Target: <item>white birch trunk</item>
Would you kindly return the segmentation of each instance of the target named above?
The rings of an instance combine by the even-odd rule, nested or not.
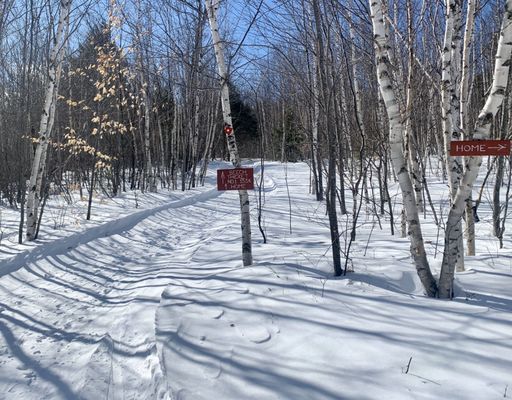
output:
[[[468,115],[469,93],[470,63],[470,55],[473,36],[476,4],[476,0],[468,0],[466,21],[463,44],[462,65],[460,91],[460,129],[464,138],[469,138],[468,125]]]
[[[149,91],[148,84],[142,80],[141,83],[141,88],[143,101],[142,105],[144,108],[144,146],[145,166],[144,164],[145,175],[144,179],[147,183],[149,191],[151,192],[155,192],[157,191],[155,175],[154,176],[153,165],[151,147],[151,123],[150,125],[151,117],[151,104],[148,89]]]
[[[221,103],[222,107],[224,124],[233,127],[232,122],[228,81],[229,79],[228,71],[225,62],[223,45],[220,37],[217,19],[217,13],[219,6],[219,0],[205,0],[212,35],[214,50],[220,78],[221,90]],[[247,266],[252,264],[252,253],[251,234],[249,198],[247,190],[239,190],[241,214],[242,246],[243,265]],[[228,148],[230,153],[230,160],[235,167],[240,167],[241,163],[236,142],[235,133],[233,129],[232,135],[227,135]]]
[[[173,96],[174,107],[173,108],[173,123],[171,131],[171,163],[170,167],[171,169],[171,173],[172,189],[176,191],[177,187],[178,153],[178,149],[179,145],[178,138],[178,132],[179,112],[178,101],[177,96]]]
[[[460,36],[460,21],[461,7],[460,0],[446,0],[446,17],[445,32],[442,59],[441,110],[442,108],[442,124],[444,143],[444,153],[446,162],[448,182],[450,190],[450,198],[453,203],[462,174],[462,161],[461,157],[452,157],[450,154],[450,148],[451,140],[459,140],[459,113],[454,103],[458,103],[457,85],[456,82],[460,67],[460,57],[457,56],[457,50],[461,50],[455,45],[457,40]],[[458,225],[454,228],[459,234],[458,242],[459,248],[457,252],[457,270],[461,271],[464,270],[464,262],[463,239],[462,221],[459,221]]]
[[[444,153],[446,161],[447,174],[450,191],[450,198],[453,199],[456,193],[459,178],[462,171],[456,158],[450,156],[450,144],[452,139],[453,127],[453,120],[451,104],[451,96],[454,90],[452,79],[452,47],[455,15],[454,14],[456,7],[456,0],[446,0],[446,17],[444,42],[442,54],[442,69],[441,102],[442,124],[444,143]]]
[[[412,172],[410,173],[413,184],[418,212],[420,213],[424,211],[423,198],[422,178],[418,158],[418,145],[415,134],[413,131],[411,115],[412,115],[413,95],[413,90],[414,54],[413,23],[413,7],[410,0],[407,0],[408,32],[408,72],[407,83],[405,121],[406,119],[405,134],[408,152],[409,164]]]
[[[46,165],[46,154],[48,149],[49,139],[52,133],[58,90],[60,81],[61,69],[67,38],[66,32],[69,21],[69,15],[71,7],[71,0],[61,0],[58,25],[54,45],[50,53],[48,72],[48,84],[46,90],[46,97],[40,123],[38,142],[34,156],[28,189],[27,202],[27,215],[26,236],[28,240],[34,240],[36,237],[38,218],[38,213],[41,196],[42,182]]]
[[[461,59],[462,53],[462,26],[461,22],[462,12],[462,0],[455,0],[453,32],[452,54],[451,71],[452,84],[450,92],[450,103],[452,122],[452,140],[459,140],[461,136],[460,133],[460,88],[462,63]],[[456,263],[456,271],[461,272],[465,270],[464,259],[464,247],[463,224],[461,219],[459,228],[461,232],[459,238],[459,254]],[[454,157],[455,163],[458,168],[457,184],[460,180],[463,172],[463,166],[462,157]]]
[[[437,291],[436,283],[429,266],[424,246],[418,212],[415,199],[413,186],[407,168],[407,163],[403,152],[402,143],[404,136],[404,130],[396,96],[393,89],[391,77],[391,70],[388,66],[390,61],[388,37],[385,27],[381,0],[369,0],[373,27],[377,67],[377,78],[388,116],[390,132],[390,143],[392,164],[397,176],[402,193],[409,229],[409,234],[411,242],[411,254],[415,264],[418,275],[428,296],[432,297],[436,295]]]
[[[156,121],[158,130],[158,135],[160,151],[160,163],[159,168],[160,172],[159,176],[163,183],[167,181],[165,166],[166,166],[165,153],[165,144],[162,126],[160,113],[156,110],[155,116]]]
[[[460,232],[457,232],[457,225],[460,221],[465,208],[466,202],[470,196],[473,185],[477,177],[483,158],[475,156],[466,158],[466,168],[459,186],[447,219],[443,260],[439,284],[439,298],[451,298],[453,294],[453,284],[455,267],[458,250],[458,239]],[[488,139],[490,135],[491,124],[503,101],[507,86],[511,60],[512,42],[512,0],[506,0],[505,9],[499,37],[498,47],[495,59],[495,65],[491,90],[486,102],[477,119],[474,134],[474,138],[478,140]]]
[[[468,116],[469,93],[470,61],[470,55],[474,26],[474,21],[476,5],[476,0],[468,0],[466,22],[464,37],[462,61],[462,72],[460,90],[460,129],[462,134],[462,138],[465,139],[469,137],[467,116]],[[476,255],[475,232],[475,223],[473,211],[473,203],[471,195],[466,203],[466,233],[467,255],[472,256]]]

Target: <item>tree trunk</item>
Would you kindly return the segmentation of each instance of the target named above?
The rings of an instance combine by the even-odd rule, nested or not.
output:
[[[411,242],[411,254],[415,264],[418,275],[428,296],[433,297],[437,294],[437,286],[428,264],[413,187],[408,170],[402,147],[402,141],[404,137],[404,130],[396,96],[393,89],[391,77],[391,70],[388,65],[390,62],[388,38],[384,23],[384,18],[381,1],[369,0],[373,27],[377,68],[377,78],[389,119],[390,141],[392,164],[398,178],[403,198],[409,230],[409,234]]]
[[[314,181],[312,185],[317,201],[320,201],[324,199],[323,177],[323,169],[321,152],[319,140],[320,126],[320,84],[318,74],[318,64],[317,59],[318,55],[313,51],[315,58],[311,61],[308,56],[308,65],[312,63],[313,69],[309,68],[310,77],[312,86],[312,90],[310,93],[310,98],[313,105],[312,114],[312,124],[311,128],[312,132],[312,149],[313,179]],[[313,27],[308,25],[308,27],[311,31],[311,37],[313,38],[315,34]],[[316,46],[317,46],[316,41],[311,44],[317,51]]]
[[[95,152],[92,162],[91,173],[89,181],[89,187],[88,204],[87,209],[86,220],[91,220],[92,204],[93,196],[96,177],[96,161],[97,157]]]
[[[407,41],[408,51],[408,70],[406,96],[405,119],[405,139],[407,144],[408,162],[411,170],[410,173],[414,189],[416,202],[419,214],[424,211],[422,182],[421,175],[418,159],[418,143],[416,139],[416,134],[413,130],[412,123],[412,109],[414,97],[413,89],[414,69],[415,62],[414,58],[413,17],[413,8],[410,0],[407,3],[408,37]]]
[[[461,157],[452,157],[450,154],[450,144],[452,140],[458,140],[460,136],[459,131],[458,118],[459,114],[455,109],[452,102],[453,98],[458,96],[456,88],[456,80],[461,66],[456,64],[457,58],[452,48],[455,44],[455,39],[459,36],[461,7],[460,0],[447,0],[446,9],[446,21],[443,52],[442,55],[442,72],[441,99],[442,121],[444,144],[444,153],[446,162],[448,182],[450,190],[450,198],[452,203],[457,191],[458,186],[462,175],[462,162]],[[457,231],[460,235],[457,240],[459,246],[456,256],[457,270],[464,270],[463,232],[462,227],[462,221],[458,221],[458,226],[454,228],[453,232]]]
[[[466,158],[466,168],[448,216],[446,223],[446,230],[443,259],[439,284],[439,298],[452,298],[454,274],[458,250],[458,240],[460,233],[457,228],[459,224],[474,183],[477,177],[482,161],[482,157],[472,156]],[[476,122],[474,138],[478,140],[489,139],[491,125],[496,114],[502,104],[507,87],[512,46],[512,0],[506,0],[505,9],[501,27],[491,90]]]
[[[476,0],[468,0],[466,22],[463,46],[461,83],[460,88],[460,125],[463,139],[471,138],[471,134],[467,131],[468,127],[468,123],[467,119],[468,115],[469,95],[469,69],[470,55],[474,26],[474,21],[476,5]],[[475,225],[472,196],[470,196],[467,201],[465,213],[466,219],[466,240],[467,256],[473,256],[476,254]]]
[[[69,24],[69,15],[71,7],[71,0],[61,0],[58,26],[56,35],[52,49],[50,54],[48,72],[48,84],[46,90],[45,102],[39,128],[39,137],[33,161],[31,174],[29,181],[27,201],[27,224],[26,235],[28,240],[34,240],[36,235],[38,216],[38,212],[41,196],[42,182],[46,167],[46,156],[50,137],[52,133],[57,98],[65,46],[67,39],[66,29]]]
[[[318,95],[317,102],[322,106],[318,108],[323,114],[323,120],[325,124],[324,132],[327,139],[328,151],[327,190],[326,202],[331,238],[331,244],[334,272],[335,276],[340,276],[343,272],[341,265],[341,252],[337,214],[336,187],[336,140],[331,128],[332,120],[330,113],[332,110],[332,97],[328,92],[328,77],[323,36],[324,29],[321,18],[320,8],[317,0],[312,0],[313,12],[315,21],[316,33],[315,47],[316,51],[316,61],[318,81]]]
[[[212,35],[215,54],[220,78],[221,92],[221,102],[223,113],[224,125],[232,128],[232,121],[229,90],[229,74],[225,62],[223,45],[221,41],[217,21],[217,13],[219,6],[219,0],[205,0],[208,13],[208,17]],[[243,266],[247,266],[252,264],[252,252],[249,197],[247,190],[239,190],[240,205],[241,213],[242,245]],[[227,137],[228,148],[230,153],[230,160],[235,167],[241,167],[241,162],[237,147],[234,129]]]

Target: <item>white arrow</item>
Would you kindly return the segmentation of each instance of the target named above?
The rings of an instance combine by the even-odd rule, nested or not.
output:
[[[500,144],[498,144],[498,147],[494,147],[488,146],[489,149],[498,149],[496,150],[500,151],[504,149],[506,149],[507,146]]]

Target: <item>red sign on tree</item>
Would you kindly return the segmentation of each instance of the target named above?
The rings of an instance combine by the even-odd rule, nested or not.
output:
[[[233,127],[231,125],[227,124],[224,127],[224,133],[229,136],[233,134]]]
[[[217,188],[219,191],[226,190],[250,190],[254,189],[254,172],[253,168],[236,168],[232,169],[221,169],[217,170]]]
[[[497,156],[506,156],[510,155],[511,149],[511,140],[468,140],[466,141],[452,141],[450,144],[450,156],[484,156],[488,155]]]

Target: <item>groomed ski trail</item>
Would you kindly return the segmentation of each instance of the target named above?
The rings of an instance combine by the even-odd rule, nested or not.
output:
[[[212,188],[190,197],[124,217],[19,255],[3,263],[0,274],[0,376],[0,389],[5,399],[141,399],[166,399],[170,397],[156,349],[155,336],[155,315],[163,290],[171,282],[218,273],[224,270],[221,263],[212,263],[211,268],[196,268],[190,263],[198,249],[221,235],[228,226],[240,226],[236,192],[222,194]],[[240,245],[236,239],[234,246],[239,253]]]

